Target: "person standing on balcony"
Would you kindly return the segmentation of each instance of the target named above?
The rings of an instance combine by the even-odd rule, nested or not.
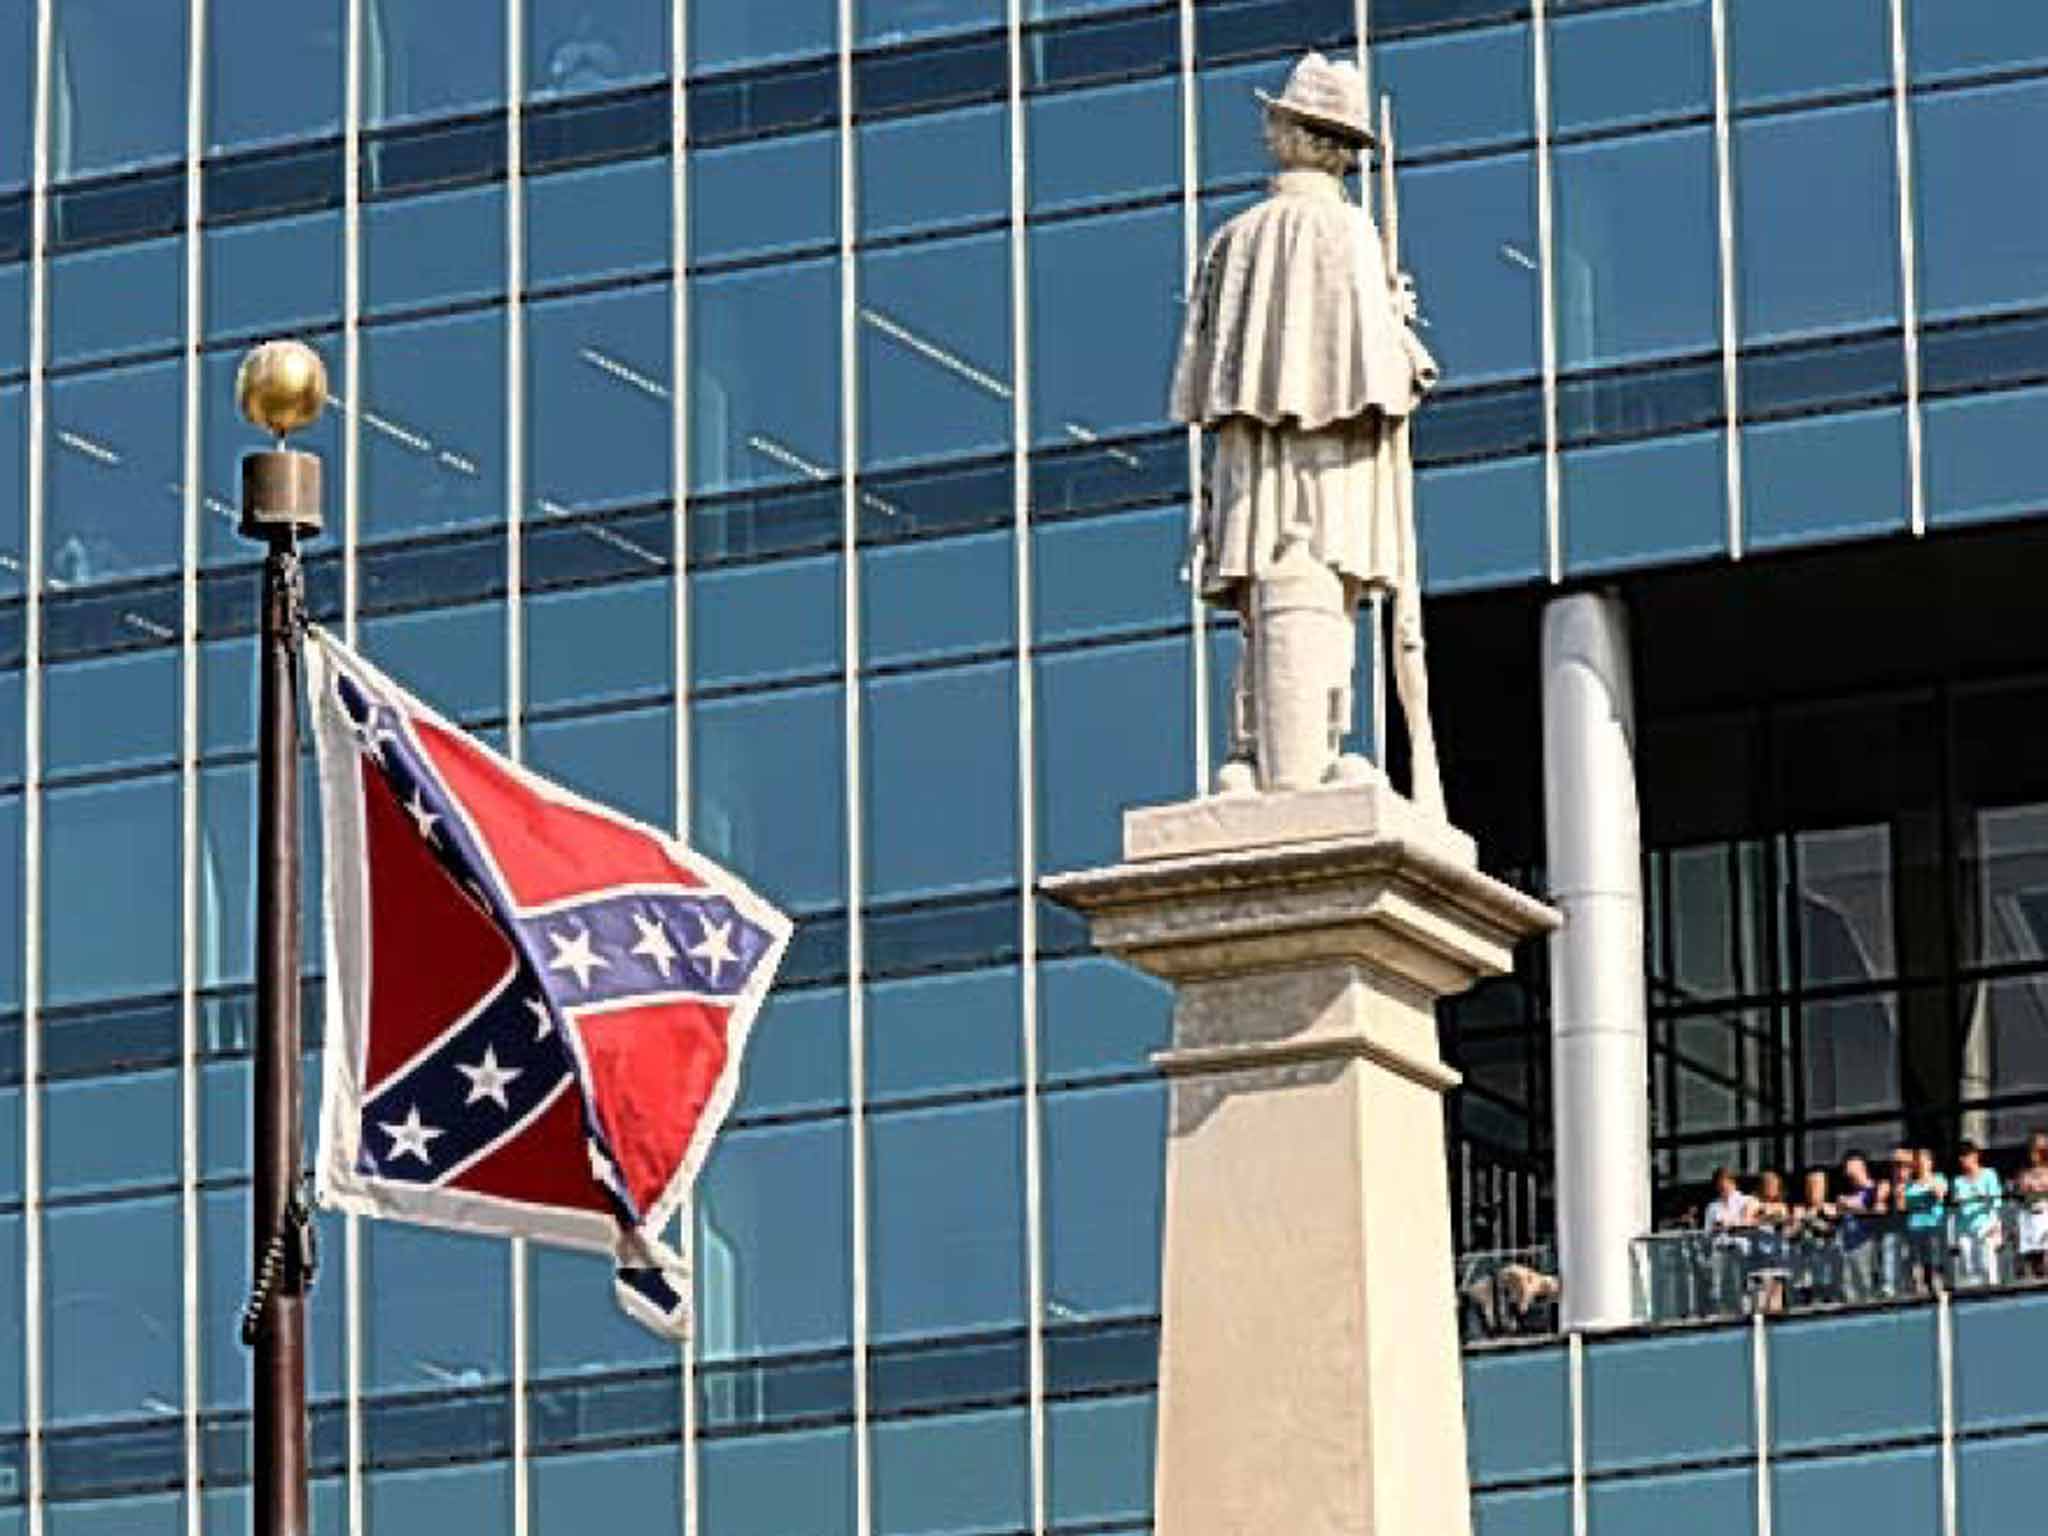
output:
[[[1843,1247],[1836,1239],[1845,1232],[1845,1223],[1836,1202],[1831,1198],[1828,1171],[1820,1166],[1807,1170],[1801,1197],[1792,1214],[1794,1289],[1799,1300],[1810,1304],[1842,1300]]]
[[[1840,1225],[1840,1244],[1843,1256],[1842,1299],[1855,1304],[1871,1300],[1878,1294],[1880,1281],[1881,1227],[1890,1208],[1891,1186],[1872,1177],[1866,1155],[1858,1149],[1849,1151],[1842,1163],[1843,1192],[1836,1204]]]
[[[1958,1172],[1950,1187],[1949,1196],[1953,1208],[1959,1285],[1985,1285],[1997,1282],[1997,1268],[2004,1235],[2000,1208],[2004,1194],[1998,1172],[1983,1165],[1981,1148],[1973,1140],[1965,1139],[1958,1146]]]
[[[1709,1241],[1709,1312],[1733,1311],[1745,1296],[1757,1201],[1742,1191],[1734,1171],[1724,1166],[1716,1169],[1713,1176],[1714,1197],[1705,1210],[1703,1225]]]
[[[2012,1193],[2020,1205],[2017,1223],[2017,1278],[2025,1280],[2048,1279],[2048,1133],[2035,1131],[2028,1138],[2026,1164],[2013,1180]]]
[[[1931,1148],[1917,1148],[1912,1152],[1912,1173],[1903,1190],[1899,1204],[1905,1215],[1905,1236],[1910,1278],[1916,1293],[1924,1294],[1940,1288],[1943,1277],[1945,1250],[1947,1183],[1937,1170],[1935,1156]]]

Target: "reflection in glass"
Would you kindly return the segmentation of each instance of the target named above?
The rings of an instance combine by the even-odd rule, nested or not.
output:
[[[509,1247],[501,1240],[433,1230],[395,1222],[365,1223],[363,1293],[378,1297],[378,1305],[364,1308],[365,1384],[370,1392],[480,1386],[504,1378],[509,1366]]]
[[[694,1257],[697,1288],[696,1336],[699,1359],[710,1362],[844,1346],[850,1333],[850,1241],[846,1123],[841,1119],[824,1122],[728,1131],[717,1143],[697,1187]]]
[[[689,7],[690,56],[688,69],[695,76],[773,60],[830,52],[835,44],[837,6],[834,0],[778,0],[773,4],[702,4]]]
[[[1718,276],[1712,138],[1706,129],[1688,129],[1558,148],[1556,155],[1557,226],[1555,236],[1560,362],[1566,368],[1605,366],[1663,353],[1709,348],[1717,344]]]
[[[672,407],[670,345],[672,333],[669,285],[657,284],[531,305],[527,330],[527,430],[531,458],[529,515],[557,516],[605,505],[666,499],[670,489]]]
[[[45,846],[66,850],[63,859],[44,860],[44,969],[42,1002],[57,1005],[172,991],[178,983],[178,785],[172,775],[45,793]],[[124,872],[119,881],[104,878],[114,868]]]
[[[44,1386],[47,1422],[59,1424],[101,1420],[176,1417],[181,1401],[182,1242],[177,1203],[169,1198],[51,1210],[45,1213],[46,1268],[43,1304],[46,1346]]]
[[[690,719],[693,751],[691,834],[692,845],[720,863],[746,872],[763,894],[788,910],[833,906],[845,901],[845,797],[838,765],[843,761],[844,741],[839,689],[827,686],[696,702]]]
[[[859,232],[865,237],[901,233],[920,228],[1004,217],[1008,210],[1010,161],[1007,108],[1001,104],[869,122],[857,128]]]
[[[1899,302],[1898,253],[1892,110],[1888,102],[1879,102],[1822,112],[1748,120],[1738,124],[1734,146],[1740,318],[1744,341],[1772,340],[1895,321]]]
[[[1178,208],[1165,207],[1032,228],[1029,248],[1032,312],[1033,426],[1039,444],[1086,444],[1102,437],[1164,425],[1166,400],[1161,381],[1169,377],[1183,316],[1175,274],[1181,270],[1181,220]],[[1106,335],[1117,338],[1114,347],[1100,344]]]
[[[893,44],[919,35],[1000,26],[1005,18],[1001,0],[855,0],[856,41],[861,46]]]
[[[136,5],[119,0],[56,0],[54,7],[55,47],[51,65],[51,174],[55,182],[121,169],[140,163],[180,159],[185,152],[187,7],[174,4]],[[14,78],[18,87],[31,77],[25,70]]]
[[[28,185],[31,178],[34,105],[34,90],[19,88],[19,83],[33,79],[35,51],[36,12],[33,6],[15,5],[0,17],[0,78],[17,85],[0,96],[0,188]]]
[[[877,1115],[869,1121],[870,1296],[872,1337],[880,1341],[1022,1323],[1024,1310],[1023,1198],[1021,1161],[1023,1137],[1020,1102],[1007,1100],[934,1110]]]
[[[326,0],[280,5],[271,0],[207,0],[207,145],[210,150],[339,132],[341,126],[346,22],[345,0]]]
[[[1008,292],[1008,236],[997,234],[864,254],[860,261],[859,313],[862,463],[867,469],[1001,447],[1009,442],[1011,406],[1009,309],[989,296]]]
[[[1421,304],[1429,323],[1426,340],[1443,371],[1445,385],[1457,387],[1536,373],[1540,362],[1540,319],[1533,158],[1523,153],[1408,170],[1400,178],[1405,264],[1419,275]]]
[[[418,531],[501,519],[503,515],[503,417],[504,315],[496,310],[363,331],[361,343],[363,379],[358,402],[364,483],[361,524],[365,541]]]
[[[826,480],[836,474],[839,466],[839,289],[837,261],[824,260],[695,279],[690,284],[691,388],[691,490],[702,493],[784,482]]]
[[[505,94],[505,0],[439,0],[427,8],[401,0],[369,0],[364,6],[363,77],[365,123],[372,125],[405,119],[439,115],[503,102]]]
[[[658,79],[666,73],[669,35],[668,7],[663,0],[525,0],[527,90],[534,97],[562,96],[615,89],[634,82]]]
[[[181,543],[182,448],[180,443],[181,367],[174,361],[59,378],[49,384],[48,501],[44,556],[47,585],[52,592],[177,568]]]

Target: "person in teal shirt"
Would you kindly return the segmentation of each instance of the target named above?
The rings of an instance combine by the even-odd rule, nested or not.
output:
[[[1914,1288],[1922,1293],[1939,1288],[1943,1274],[1945,1223],[1944,1206],[1948,1192],[1946,1182],[1936,1169],[1933,1149],[1915,1148],[1913,1172],[1900,1193],[1900,1207],[1904,1213],[1908,1259]]]
[[[1949,1199],[1955,1215],[1955,1243],[1958,1259],[1958,1285],[1986,1285],[1997,1280],[1999,1257],[2003,1243],[2001,1209],[2003,1190],[1998,1172],[1983,1165],[1981,1147],[1966,1138],[1958,1146],[1958,1173],[1950,1185]]]

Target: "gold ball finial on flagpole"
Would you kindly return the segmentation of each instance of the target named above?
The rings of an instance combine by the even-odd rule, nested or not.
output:
[[[236,392],[239,407],[249,422],[280,440],[317,420],[327,401],[328,386],[324,364],[314,349],[297,340],[265,342],[247,353],[237,373]]]

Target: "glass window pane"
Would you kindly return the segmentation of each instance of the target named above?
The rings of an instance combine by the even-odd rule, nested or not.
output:
[[[1567,368],[1605,366],[1663,353],[1708,349],[1717,344],[1718,276],[1712,138],[1705,129],[1689,129],[1560,148],[1556,153],[1557,224],[1555,245],[1560,361]]]
[[[43,860],[45,930],[43,1003],[58,1005],[173,991],[178,984],[178,784],[167,775],[45,794],[45,847],[65,850],[64,858]],[[104,878],[114,868],[124,872],[119,881]]]
[[[361,524],[364,542],[406,533],[503,519],[505,495],[503,476],[505,335],[503,311],[496,310],[364,331],[361,341],[363,382],[358,391],[364,484]]]
[[[36,12],[32,6],[14,5],[0,20],[0,78],[11,82],[11,88],[0,95],[0,186],[25,186],[31,181],[34,107],[34,90],[27,84],[33,80],[35,65]]]
[[[511,1320],[509,1308],[509,1246],[500,1239],[445,1232],[397,1222],[364,1223],[364,1295],[377,1297],[377,1305],[363,1309],[366,1386],[370,1392],[477,1386],[504,1379],[509,1369]]]
[[[52,179],[65,180],[146,162],[181,158],[185,152],[187,8],[171,4],[134,5],[120,0],[59,0],[54,8],[55,42],[51,85],[58,98],[52,110]]]
[[[527,316],[527,418],[533,510],[549,516],[614,504],[663,500],[669,495],[673,462],[670,288],[666,283],[531,305]]]
[[[2017,84],[1920,98],[1914,105],[1916,219],[1922,319],[1933,321],[1974,311],[2033,307],[2048,297],[2048,200],[2014,195],[2011,181],[1999,171],[1998,146],[2039,142],[2048,131],[2048,81],[2034,80]]]
[[[687,161],[690,180],[689,256],[692,263],[823,246],[837,241],[839,216],[838,145],[835,133],[814,133],[731,145],[693,148]],[[761,196],[764,185],[779,188],[776,196]]]
[[[868,1094],[872,1102],[966,1089],[1006,1087],[1019,1081],[1021,1060],[1020,989],[1017,969],[1008,967],[995,970],[928,976],[875,984],[868,989],[866,1007]]]
[[[1464,1369],[1471,1442],[1471,1471],[1474,1482],[1561,1477],[1571,1473],[1571,1413],[1568,1357],[1562,1348],[1498,1353],[1470,1353],[1465,1356]]]
[[[1177,191],[1181,178],[1180,99],[1177,78],[1166,78],[1034,96],[1027,98],[1028,198],[1034,212]]]
[[[1188,641],[1171,639],[1036,658],[1040,865],[1048,872],[1114,862],[1121,856],[1121,813],[1128,807],[1185,798],[1193,788],[1193,723]],[[1142,712],[1129,707],[1133,698],[1149,701]]]
[[[159,1494],[136,1497],[52,1505],[45,1512],[43,1528],[51,1536],[175,1536],[186,1529],[184,1502],[181,1494]]]
[[[2039,1421],[2040,1403],[2038,1342],[2043,1328],[2048,1328],[2048,1296],[2038,1292],[1954,1308],[1955,1410],[1957,1427],[1965,1431],[2017,1427]]]
[[[1568,1489],[1548,1489],[1531,1492],[1517,1491],[1476,1495],[1473,1502],[1475,1536],[1570,1536],[1574,1529],[1572,1502]]]
[[[546,1536],[565,1536],[588,1528],[594,1511],[602,1511],[605,1521],[622,1530],[655,1532],[682,1528],[681,1500],[684,1475],[680,1450],[676,1446],[658,1445],[647,1448],[561,1457],[535,1457],[530,1468],[535,1530]]]
[[[667,73],[669,33],[668,6],[661,0],[525,0],[528,93],[540,98],[614,89],[633,82],[659,79]]]
[[[1170,1033],[1172,991],[1166,984],[1117,962],[1092,956],[1040,964],[1040,1068],[1045,1081],[1056,1082],[1149,1068],[1151,1053],[1165,1046]]]
[[[2044,1481],[2048,1481],[2048,1440],[2038,1435],[2013,1439],[1963,1444],[1959,1449],[1957,1470],[1958,1536],[1999,1536],[2005,1532],[2022,1529],[2038,1515]]]
[[[250,1249],[249,1193],[246,1187],[207,1191],[201,1195],[202,1285],[200,1319],[204,1366],[202,1376],[206,1408],[246,1409],[249,1398],[250,1356],[239,1336],[239,1315],[247,1296]],[[322,1261],[333,1265],[313,1288],[308,1305],[308,1397],[312,1402],[333,1401],[346,1395],[345,1361],[346,1287],[333,1282],[342,1272],[344,1220],[337,1212],[322,1212],[315,1219]]]
[[[1790,7],[1779,0],[1728,0],[1731,94],[1738,105],[1753,105],[1839,90],[1888,86],[1891,74],[1887,9],[1861,0],[1804,0]],[[1922,19],[1918,10],[1908,10],[1915,21]],[[1944,5],[1943,15],[1952,14],[1955,6]]]
[[[527,705],[537,710],[673,692],[673,654],[671,627],[674,586],[665,577],[527,596],[524,611]]]
[[[860,264],[860,365],[862,462],[870,468],[1000,448],[1010,441],[1011,395],[1009,308],[988,298],[1008,291],[1008,236],[996,234],[864,254]]]
[[[506,282],[504,189],[500,184],[439,193],[369,201],[362,209],[361,253],[364,305],[367,312],[388,311],[503,294]]]
[[[52,591],[177,569],[181,546],[181,368],[175,361],[64,377],[49,382],[45,567],[47,584]]]
[[[27,393],[24,386],[0,387],[0,598],[18,596],[24,588],[27,563],[26,534]],[[0,777],[13,777],[11,773],[0,772]]]
[[[703,493],[777,483],[830,478],[839,469],[839,286],[837,261],[815,261],[691,281],[691,490]]]
[[[1603,1470],[1744,1454],[1754,1443],[1751,1420],[1750,1341],[1746,1333],[1724,1333],[1658,1338],[1589,1346],[1585,1359],[1585,1404],[1589,1467]]]
[[[363,76],[365,122],[372,125],[403,119],[432,116],[500,103],[505,99],[505,0],[443,0],[425,9],[405,0],[368,0],[363,8]]]
[[[696,1329],[699,1358],[709,1363],[798,1350],[844,1347],[850,1335],[850,1242],[848,1136],[844,1121],[833,1121],[728,1131],[716,1145],[698,1185],[694,1258],[697,1287]]]
[[[1864,1317],[1811,1319],[1770,1333],[1770,1423],[1774,1449],[1787,1450],[1905,1438],[1930,1432],[1939,1419],[1936,1329],[1931,1311]]]
[[[1034,628],[1040,642],[1109,635],[1121,630],[1159,629],[1187,618],[1189,593],[1178,573],[1187,548],[1187,509],[1178,505],[1113,516],[1040,523],[1032,528]]]
[[[787,1536],[794,1531],[809,1536],[846,1536],[854,1530],[852,1433],[846,1428],[832,1428],[792,1433],[706,1439],[698,1450],[700,1516],[705,1528],[729,1536]]]
[[[1801,1009],[1804,1038],[1805,1109],[1809,1116],[1894,1109],[1900,1105],[1897,1001],[1890,993],[1875,996],[1806,1003]]]
[[[1013,666],[1006,663],[880,679],[865,684],[862,722],[868,782],[879,791],[867,796],[867,895],[871,901],[936,895],[1013,878],[1016,858],[1015,765],[1016,695]]]
[[[664,707],[531,724],[527,733],[528,756],[535,770],[606,806],[660,828],[672,826],[674,718],[670,707]]]
[[[526,188],[526,241],[527,281],[534,286],[668,268],[671,261],[670,163],[665,156],[532,177]],[[694,200],[690,209],[693,223],[701,217],[701,208]]]
[[[1263,141],[1263,111],[1256,92],[1278,95],[1283,91],[1292,60],[1285,56],[1222,69],[1204,69],[1197,75],[1199,122],[1197,139],[1202,187],[1206,189],[1224,182],[1268,175],[1273,169]]]
[[[0,796],[0,930],[17,935],[22,933],[24,891],[22,798],[19,793]],[[23,944],[16,942],[0,948],[0,1011],[11,1011],[19,1006],[21,999],[21,972]]]
[[[50,262],[50,359],[58,364],[181,344],[184,332],[184,243],[181,237],[94,248],[57,256]]]
[[[514,1526],[512,1470],[507,1461],[418,1471],[384,1470],[366,1479],[365,1503],[369,1529],[398,1536],[422,1536],[462,1530],[510,1529]]]
[[[1740,322],[1744,341],[1778,340],[1831,330],[1896,322],[1899,302],[1898,252],[1892,109],[1886,101],[1828,111],[1741,121],[1734,143]]]
[[[1787,1531],[1836,1529],[1856,1532],[1858,1536],[1914,1536],[1940,1527],[1938,1454],[1931,1448],[1855,1457],[1774,1463],[1771,1469],[1773,1528]]]
[[[1593,1484],[1589,1499],[1589,1531],[1601,1533],[1655,1530],[1671,1533],[1744,1531],[1751,1528],[1756,1508],[1755,1472],[1749,1468],[1730,1469]]]
[[[181,672],[178,650],[161,646],[149,649],[48,667],[44,673],[45,771],[52,775],[170,762],[177,755]]]
[[[54,1195],[75,1195],[174,1183],[178,1177],[180,1105],[178,1073],[157,1071],[49,1083],[44,1090],[47,1191]]]
[[[2032,446],[2048,439],[2048,389],[2036,388],[1989,395],[1930,401],[1924,411],[1928,519],[1934,525],[1959,524],[2033,514],[2040,508],[2039,477],[2030,472]]]
[[[1023,1203],[1021,1161],[1023,1132],[1019,1102],[1004,1101],[927,1111],[878,1114],[869,1121],[872,1338],[885,1341],[927,1334],[1018,1325],[1023,1319]]]
[[[1725,548],[1727,535],[1724,438],[1719,433],[1571,451],[1563,456],[1562,505],[1566,571],[1576,573],[1720,553]]]
[[[1400,179],[1404,263],[1418,276],[1422,306],[1429,322],[1425,341],[1443,369],[1446,384],[1458,387],[1536,373],[1540,360],[1540,303],[1533,161],[1526,153],[1406,170]]]
[[[1049,1518],[1060,1525],[1149,1520],[1153,1511],[1155,1399],[1150,1395],[1052,1402],[1047,1406],[1046,1452]]]
[[[1473,147],[1490,142],[1526,140],[1534,135],[1529,25],[1519,23],[1423,34],[1378,44],[1373,51],[1375,89],[1392,95],[1396,108],[1396,142],[1400,156]]]
[[[603,1371],[662,1367],[675,1363],[676,1345],[628,1316],[617,1304],[614,1293],[614,1264],[610,1256],[533,1244],[528,1249],[533,1372],[538,1378]]]
[[[1141,1083],[1133,1086],[1048,1095],[1042,1102],[1045,1142],[1045,1186],[1046,1322],[1063,1323],[1158,1310],[1161,1218],[1165,1175],[1167,1093],[1160,1083]]]
[[[181,1241],[177,1203],[169,1198],[49,1210],[45,1215],[45,1401],[50,1423],[176,1416],[181,1399]],[[149,1254],[150,1262],[135,1262],[137,1254]]]
[[[1433,594],[1536,579],[1544,571],[1546,539],[1542,467],[1539,459],[1521,458],[1475,464],[1435,467],[1419,472],[1416,483],[1417,519],[1425,586]]]
[[[1909,6],[1907,13],[1911,30],[1909,48],[1915,81],[1987,70],[2007,69],[2048,58],[2048,14],[2032,6],[2013,6],[2005,0],[1943,0],[1939,6]]]
[[[930,659],[951,653],[986,652],[1008,647],[1014,637],[1014,535],[1006,530],[977,536],[910,542],[862,551],[862,661],[869,666]]]
[[[339,212],[323,212],[296,217],[209,229],[204,234],[205,322],[207,338],[289,332],[332,322],[341,312],[342,223]]]
[[[846,897],[843,764],[844,732],[839,689],[814,688],[699,702],[692,707],[691,841],[708,856],[737,871],[768,898],[790,910],[842,905]]]
[[[338,0],[281,6],[266,0],[210,0],[207,9],[207,143],[210,150],[285,139],[314,137],[338,132],[341,128],[344,61],[345,5]]]
[[[689,11],[691,73],[705,73],[778,59],[830,52],[835,45],[837,7],[834,0],[778,0],[778,4],[695,5]]]
[[[785,986],[772,991],[754,1023],[747,1042],[741,1094],[732,1110],[735,1118],[844,1106],[848,1096],[847,1005],[844,987],[792,988]]]
[[[838,674],[842,664],[843,623],[841,612],[844,583],[837,555],[712,569],[692,574],[686,611],[691,627],[691,666],[697,686],[764,681],[778,677],[818,677]]]
[[[1005,18],[1001,0],[855,0],[857,44],[864,45],[890,44],[924,34],[999,26]]]
[[[1742,429],[1744,473],[1745,548],[1761,549],[1901,529],[1907,524],[1905,423],[1900,409],[1891,409],[1746,426]]]
[[[874,1529],[885,1536],[901,1536],[1020,1529],[1030,1520],[1029,1474],[1031,1462],[1029,1426],[1025,1410],[1014,1408],[972,1414],[916,1418],[878,1424],[873,1431]]]
[[[857,129],[859,231],[864,238],[899,233],[918,228],[1003,217],[1008,209],[1010,164],[1007,107],[999,104],[949,112],[867,122]]]
[[[1615,11],[1561,16],[1551,24],[1552,116],[1558,132],[1654,121],[1703,113],[1711,106],[1710,7],[1706,0],[1665,0]]]
[[[361,649],[423,699],[457,721],[501,717],[504,710],[505,615],[501,600],[481,604],[412,612],[364,620],[361,632]]]
[[[1036,227],[1030,231],[1029,267],[1032,293],[1033,426],[1036,443],[1077,443],[1165,424],[1166,394],[1182,319],[1177,276],[1183,268],[1180,209],[1171,206]]]

